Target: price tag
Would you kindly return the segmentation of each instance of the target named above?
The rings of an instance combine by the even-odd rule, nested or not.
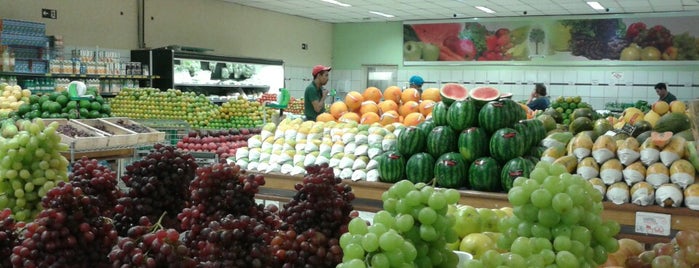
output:
[[[656,213],[642,212],[636,212],[635,228],[635,232],[645,234],[668,236],[670,235],[671,227],[671,215],[667,214]]]
[[[635,130],[636,127],[632,125],[628,124],[624,124],[620,130],[619,131],[623,133],[625,133],[631,136],[632,136],[632,134]]]

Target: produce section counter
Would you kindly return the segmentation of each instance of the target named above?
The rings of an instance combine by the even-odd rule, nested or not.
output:
[[[619,237],[633,238],[642,243],[648,243],[669,242],[677,230],[699,230],[699,212],[685,207],[675,208],[663,208],[656,205],[648,206],[639,206],[631,203],[618,205],[605,201],[602,217],[607,220],[614,220],[623,226]],[[302,182],[302,177],[275,173],[263,173],[266,184],[260,188],[257,198],[285,202],[289,201],[295,193],[294,184]],[[364,211],[373,212],[379,211],[382,207],[381,194],[392,185],[387,183],[360,181],[356,182],[350,181],[344,181],[351,186],[356,198],[353,202],[355,209]],[[635,231],[637,212],[646,213],[655,213],[670,216],[671,230],[669,236],[649,235]],[[492,193],[467,190],[460,190],[461,196],[460,204],[469,205],[474,207],[491,208],[499,208],[511,206],[507,199],[507,195],[503,193]]]

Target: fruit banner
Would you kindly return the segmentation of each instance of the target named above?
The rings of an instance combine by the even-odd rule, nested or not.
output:
[[[432,23],[403,23],[403,58],[406,63],[432,62],[509,61],[596,61],[600,60],[613,61],[667,61],[671,60],[694,61],[699,60],[699,30],[695,26],[699,21],[698,16],[670,17],[582,19],[548,19],[499,21]]]

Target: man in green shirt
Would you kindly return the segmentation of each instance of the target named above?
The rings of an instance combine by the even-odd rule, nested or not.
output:
[[[664,101],[669,104],[673,101],[677,100],[677,99],[672,93],[668,92],[667,87],[665,83],[659,83],[655,85],[655,90],[659,97],[659,101]]]
[[[328,90],[322,88],[328,82],[330,67],[321,65],[317,65],[312,69],[312,73],[314,80],[306,87],[304,95],[304,113],[307,120],[315,121],[317,116],[325,111],[325,100],[328,94]]]

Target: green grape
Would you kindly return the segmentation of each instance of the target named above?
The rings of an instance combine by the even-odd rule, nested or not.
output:
[[[364,257],[364,250],[361,245],[352,243],[350,243],[343,248],[343,259],[345,260],[358,259],[362,260]]]
[[[532,204],[525,204],[525,205],[521,207],[522,213],[523,215],[522,219],[526,221],[533,222],[538,221],[539,209]]]
[[[405,199],[407,203],[410,207],[414,207],[420,205],[421,195],[420,191],[416,190],[411,190],[411,191],[407,193]]]
[[[580,265],[578,260],[574,254],[568,251],[559,251],[556,256],[556,260],[555,263],[561,268],[572,268],[579,267]]]
[[[392,267],[400,267],[405,261],[405,257],[403,252],[399,250],[391,250],[393,251],[388,251],[384,252],[384,253],[388,259],[391,266]]]
[[[27,204],[26,201],[26,199],[22,197],[17,197],[17,199],[15,201],[15,207],[18,208],[25,208]]]
[[[424,256],[419,256],[415,261],[415,267],[433,267],[431,259],[426,255]],[[426,251],[425,251],[426,253],[428,252]]]
[[[13,180],[17,178],[18,177],[18,173],[17,171],[13,169],[10,169],[5,172],[5,177],[10,180]]]
[[[437,248],[430,248],[429,253],[428,251],[428,256],[430,259],[433,265],[433,266],[437,266],[441,264],[445,261],[445,256],[444,256],[442,251]]]
[[[416,259],[417,255],[418,255],[417,250],[413,245],[413,244],[408,241],[404,241],[401,247],[400,246],[400,251],[402,251],[404,255],[404,259],[406,263],[411,263]]]
[[[567,188],[566,192],[570,197],[572,199],[573,203],[576,206],[585,204],[584,203],[587,198],[586,194],[582,188],[575,186],[571,186]]]
[[[419,233],[422,240],[430,242],[430,241],[434,241],[439,238],[439,236],[437,232],[433,226],[427,225],[421,225],[419,228]]]
[[[25,180],[29,180],[31,177],[31,171],[30,173],[27,169],[23,169],[19,171],[19,177]]]
[[[374,215],[373,222],[382,224],[389,229],[394,227],[395,221],[394,217],[387,211],[385,210],[381,210]]]
[[[388,212],[395,212],[396,210],[398,200],[395,198],[388,198],[387,200],[383,201],[383,209]]]
[[[535,165],[535,169],[544,169],[546,171],[552,164],[552,163],[544,161],[540,161]]]
[[[412,228],[414,224],[414,219],[411,215],[407,214],[401,214],[395,218],[395,227],[397,231],[402,232],[400,233],[406,232]]]
[[[0,207],[6,208],[6,206],[7,208],[9,203],[9,199],[6,195],[0,194]]]
[[[569,195],[567,193],[559,192],[553,197],[552,202],[552,208],[557,212],[562,214],[570,210],[573,206],[573,202]]]
[[[412,208],[408,203],[405,198],[401,198],[403,199],[399,199],[396,204],[395,211],[396,213],[407,214],[411,212],[412,210]]]
[[[552,227],[556,225],[560,222],[561,218],[559,214],[551,208],[550,207],[548,208],[544,208],[539,210],[538,215],[538,220],[541,225],[547,227]]]
[[[454,222],[450,222],[448,218],[442,214],[438,213],[437,219],[436,220],[433,224],[432,226],[435,230],[436,232],[441,233],[452,227],[452,226],[454,226],[449,224]]]
[[[486,250],[488,251],[484,252],[480,259],[483,263],[485,267],[496,267],[502,265],[504,261],[504,257],[498,252],[495,250]]]
[[[608,229],[609,227],[609,236],[616,236],[620,231],[620,226],[618,222],[612,220],[608,220],[603,223]]]
[[[16,189],[14,192],[14,196],[17,198],[23,198],[24,196],[24,190],[22,189]]]
[[[543,183],[544,179],[549,175],[548,170],[536,168],[530,172],[530,178],[534,180],[539,183]],[[539,161],[542,162],[544,161]]]
[[[498,239],[496,242],[497,247],[501,249],[507,249],[511,248],[514,239],[518,237],[516,233],[516,229],[512,228],[511,230],[515,230],[515,234],[504,234],[498,237]],[[487,266],[490,267],[492,266]]]
[[[444,253],[443,255],[445,258],[442,265],[444,267],[457,267],[457,266],[459,263],[459,257],[452,251],[443,251]]]
[[[396,197],[392,197],[390,193],[388,192],[390,191],[384,191],[381,195],[381,200],[384,202],[390,198],[394,198]]]
[[[414,189],[415,188],[413,183],[407,180],[401,180],[389,188],[389,191],[393,191],[396,197],[402,198],[406,196],[408,192]]]
[[[24,185],[24,189],[25,193],[33,192],[35,187],[34,183],[28,182]]]
[[[530,255],[526,260],[526,267],[543,267],[545,266],[545,262],[543,256],[539,254],[533,254],[535,255]]]
[[[414,187],[416,188],[414,189],[420,190],[426,186],[427,186],[427,184],[423,182],[417,182],[419,183],[415,183]]]
[[[39,164],[39,168],[43,170],[46,170],[50,168],[48,167],[50,167],[48,162],[46,161],[40,161]]]
[[[594,247],[593,257],[593,261],[598,264],[601,264],[606,262],[608,257],[608,253],[606,249],[601,245],[598,245]]]
[[[444,194],[447,204],[453,204],[458,203],[461,197],[460,193],[457,190],[453,189],[448,189],[444,191]]]
[[[602,241],[607,238],[610,237],[610,231],[608,227],[604,225],[600,225],[593,229],[592,233],[593,237],[596,241]]]
[[[368,227],[364,219],[358,217],[351,220],[348,225],[348,231],[353,234],[360,234],[362,235],[367,233],[368,231]]]
[[[559,176],[547,176],[542,185],[545,189],[546,189],[552,194],[560,193],[565,191],[565,187],[561,181]]]
[[[586,246],[589,246],[592,239],[592,232],[584,226],[582,226],[576,225],[578,226],[574,226],[569,239],[577,241],[581,243]]]
[[[530,246],[530,239],[527,237],[517,237],[513,242],[510,249],[510,252],[518,255],[525,258],[529,257],[532,253],[532,249]]]
[[[618,240],[613,237],[610,237],[602,241],[598,241],[606,250],[608,252],[616,252],[619,248]]]
[[[548,172],[550,175],[557,176],[558,176],[562,174],[568,173],[566,167],[560,164],[553,164],[548,168]]]
[[[340,236],[339,243],[341,247],[342,248],[346,248],[347,245],[351,242],[352,238],[353,235],[351,233],[347,232],[348,233],[345,233]]]
[[[532,240],[533,252],[539,253],[544,250],[552,250],[553,248],[550,238],[535,237],[530,239],[531,242]]]
[[[483,268],[485,267],[482,261],[477,259],[468,259],[464,261],[462,266],[459,267],[463,268]]]
[[[383,253],[377,253],[372,256],[370,261],[371,263],[371,267],[374,268],[389,268],[390,266],[390,262],[387,256]]]
[[[412,228],[407,232],[403,234],[404,238],[415,243],[421,241],[422,241],[420,235],[419,228]]]
[[[428,200],[428,205],[432,208],[436,210],[439,210],[446,207],[447,203],[443,193],[439,192],[433,192],[430,196]]]
[[[52,169],[47,169],[45,172],[45,177],[49,180],[55,181],[57,177],[56,171]]]
[[[512,253],[504,253],[505,257],[504,258],[504,264],[509,267],[526,267],[526,261],[524,257],[518,254]]]
[[[428,204],[429,199],[434,192],[435,190],[434,188],[430,186],[425,186],[427,187],[423,187],[420,191],[422,196],[421,201],[421,203],[426,204]]]
[[[389,230],[383,234],[379,237],[379,245],[382,250],[387,251],[392,251],[398,248],[403,242],[403,238],[393,230]]]
[[[519,186],[515,186],[509,190],[507,195],[509,202],[514,206],[520,206],[525,204],[530,201],[529,200],[529,196],[525,194],[525,190],[521,187]]]
[[[593,228],[602,224],[602,221],[600,216],[601,215],[590,212],[586,212],[583,221],[583,225],[584,225],[589,228]]]
[[[564,236],[568,236],[566,237],[572,238],[573,226],[565,225],[559,225],[552,228],[551,231],[553,237]]]
[[[553,246],[556,252],[566,251],[570,250],[572,243],[571,239],[569,237],[565,236],[559,236],[554,239]]]
[[[378,237],[376,234],[372,233],[366,233],[363,237],[361,243],[362,248],[367,252],[372,252],[376,251],[379,247],[378,241]]]
[[[524,182],[528,180],[530,178],[522,177],[517,177],[513,182],[513,187],[523,186]]]
[[[563,213],[562,212],[561,219],[562,223],[566,225],[571,225],[578,224],[580,221],[582,217],[583,210],[581,208],[577,207],[572,207],[571,209]]]
[[[552,238],[551,232],[549,228],[540,224],[533,224],[531,227],[531,232],[532,236],[537,237],[548,239]]]
[[[535,206],[539,208],[546,208],[551,207],[552,194],[547,189],[543,189],[541,188],[536,190],[531,194],[530,199],[531,203]]]
[[[597,214],[601,214],[604,208],[604,204],[599,201],[593,201],[592,206],[590,211]]]
[[[364,268],[366,267],[365,262],[359,259],[351,259],[351,260],[342,264],[342,268]]]
[[[537,180],[529,179],[530,180],[526,180],[523,184],[522,187],[527,197],[531,196],[531,195],[535,190],[539,189],[541,185],[540,184]]]
[[[571,246],[569,252],[576,256],[583,256],[585,255],[586,247],[580,242],[575,240],[571,240]]]
[[[594,189],[590,190],[592,191],[587,191],[590,195],[591,198],[593,202],[602,202],[604,198],[604,196],[598,191]]]
[[[423,207],[420,211],[418,215],[418,219],[422,225],[429,225],[433,224],[436,220],[437,218],[437,214],[435,210],[429,207]]]
[[[531,230],[533,223],[528,221],[522,221],[517,227],[517,232],[518,236],[523,237],[531,237],[532,235]]]
[[[447,229],[444,235],[445,239],[444,238],[445,242],[449,243],[453,243],[459,241],[459,237],[457,233],[453,229],[449,228],[450,229]]]
[[[543,249],[539,254],[543,259],[545,265],[553,264],[555,262],[556,254],[552,249]]]

